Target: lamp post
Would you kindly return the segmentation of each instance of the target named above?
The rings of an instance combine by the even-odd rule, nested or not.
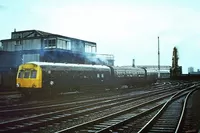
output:
[[[158,78],[160,78],[160,50],[159,39],[159,35],[158,37]]]

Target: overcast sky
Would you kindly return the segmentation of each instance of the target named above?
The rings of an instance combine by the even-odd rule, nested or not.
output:
[[[96,42],[98,53],[105,54],[113,54],[115,57],[115,65],[131,65],[133,57],[136,61],[136,65],[157,65],[157,37],[160,36],[161,65],[172,65],[172,53],[174,45],[178,48],[180,60],[178,65],[182,65],[184,73],[186,73],[189,66],[193,66],[195,69],[200,68],[200,2],[193,0],[136,0],[54,0],[1,0],[0,5],[0,39],[9,39],[12,31],[16,28],[17,31],[35,29],[81,39]]]

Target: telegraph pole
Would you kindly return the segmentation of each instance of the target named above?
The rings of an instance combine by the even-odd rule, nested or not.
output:
[[[159,35],[158,37],[158,78],[160,78],[160,50],[159,39]]]

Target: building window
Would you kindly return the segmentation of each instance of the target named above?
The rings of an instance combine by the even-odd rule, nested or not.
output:
[[[17,40],[15,45],[21,45],[22,44],[22,40]]]
[[[48,47],[56,47],[56,45],[55,41],[56,43],[55,39],[51,39],[53,40],[49,40],[49,44]]]
[[[66,44],[66,48],[67,50],[71,50],[71,41],[67,41],[65,42]]]
[[[92,47],[88,45],[85,45],[85,52],[91,53],[92,49]]]
[[[96,45],[95,45],[92,43],[87,43],[86,41],[85,46],[85,52],[90,53],[95,53],[96,51]]]
[[[44,39],[44,42],[45,46],[48,44],[47,39]]]
[[[44,42],[45,48],[56,48],[56,39],[44,39]]]
[[[61,49],[70,50],[72,49],[71,42],[70,40],[66,40],[65,38],[65,40],[61,39],[58,39],[57,44],[57,48]]]
[[[92,47],[91,50],[92,53],[96,53],[96,47]]]

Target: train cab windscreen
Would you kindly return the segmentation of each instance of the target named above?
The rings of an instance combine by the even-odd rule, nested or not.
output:
[[[37,71],[35,70],[20,70],[19,75],[18,73],[18,78],[36,78],[37,74]]]

